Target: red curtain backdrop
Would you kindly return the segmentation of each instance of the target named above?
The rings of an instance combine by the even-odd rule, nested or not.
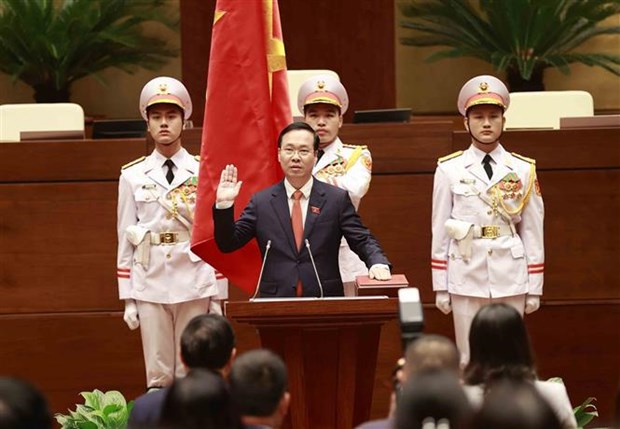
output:
[[[256,241],[252,240],[243,248],[231,254],[224,254],[219,251],[214,240],[212,212],[217,187],[222,169],[228,164],[236,164],[239,172],[239,180],[243,181],[240,194],[235,203],[235,216],[238,217],[254,193],[280,180],[283,176],[277,160],[277,138],[279,131],[292,121],[288,100],[285,53],[277,0],[256,0],[250,1],[218,0],[214,18],[207,84],[198,191],[191,250],[228,278],[230,282],[250,294],[254,292],[262,261]]]

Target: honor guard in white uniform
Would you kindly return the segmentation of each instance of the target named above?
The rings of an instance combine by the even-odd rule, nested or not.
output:
[[[509,106],[509,92],[503,83],[495,77],[485,75],[473,78],[464,85],[459,94],[458,103],[459,112],[464,116],[464,124],[471,137],[471,145],[467,150],[457,152],[439,159],[434,178],[432,221],[432,277],[437,307],[446,314],[453,311],[456,340],[463,366],[469,359],[468,339],[471,322],[480,307],[491,302],[505,302],[515,307],[521,314],[533,312],[539,308],[543,287],[544,259],[543,228],[544,208],[534,160],[505,150],[499,141],[504,127],[504,112]]]
[[[181,81],[168,77],[157,77],[143,87],[140,99],[140,111],[147,124],[147,130],[155,142],[155,150],[148,156],[140,158],[122,167],[119,183],[118,216],[118,247],[117,274],[120,299],[125,301],[124,320],[132,330],[140,326],[146,370],[147,388],[154,388],[169,385],[175,376],[183,376],[184,370],[180,357],[180,336],[187,324],[194,316],[210,312],[221,314],[220,300],[227,298],[227,280],[189,250],[192,229],[199,169],[199,158],[190,154],[181,146],[181,136],[184,124],[191,114],[192,106],[189,94]]]
[[[346,90],[337,78],[329,75],[318,75],[308,79],[302,84],[298,93],[298,104],[299,110],[304,112],[304,120],[314,128],[320,139],[318,160],[313,170],[314,177],[321,181],[328,183],[348,191],[350,198],[357,211],[362,198],[368,191],[371,179],[372,161],[370,152],[366,146],[361,146],[345,144],[338,138],[338,133],[343,121],[343,114],[347,111],[349,102]],[[368,269],[360,259],[349,247],[344,237],[341,243],[339,255],[339,263],[342,280],[347,284],[355,281],[356,276],[368,275]]]

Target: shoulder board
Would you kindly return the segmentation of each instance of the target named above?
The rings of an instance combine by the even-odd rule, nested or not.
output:
[[[197,161],[200,161],[200,155],[196,155],[192,157]]]
[[[536,163],[535,159],[529,158],[521,155],[514,152],[512,152],[512,155],[522,160],[532,164],[536,164]]]
[[[121,167],[121,170],[123,170],[127,168],[137,164],[145,160],[146,158],[147,157],[143,156],[126,164]]]
[[[464,153],[461,149],[460,151],[458,151],[440,158],[438,158],[438,163],[442,163],[449,160],[457,157],[462,155]]]
[[[351,149],[355,149],[359,146],[361,146],[362,150],[367,149],[367,145],[359,145],[347,144],[343,143],[343,147],[349,148]]]

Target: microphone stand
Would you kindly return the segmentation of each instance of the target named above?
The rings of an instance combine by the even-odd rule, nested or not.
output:
[[[257,284],[253,295],[250,299],[250,301],[253,301],[256,297],[257,296],[262,278],[263,272],[265,265],[268,253],[270,249],[271,245],[271,240],[268,240],[267,244],[266,245],[265,252]]]

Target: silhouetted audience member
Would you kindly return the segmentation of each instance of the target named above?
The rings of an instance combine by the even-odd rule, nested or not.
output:
[[[459,353],[454,343],[446,337],[438,335],[429,334],[423,336],[408,346],[405,355],[404,375],[405,379],[408,375],[431,369],[442,369],[454,371],[458,375],[460,371],[459,360]]]
[[[460,372],[459,355],[458,351],[454,343],[446,337],[432,334],[422,336],[408,345],[405,354],[405,358],[399,361],[399,367],[395,373],[394,387],[395,391],[392,395],[389,415],[388,418],[370,421],[358,426],[356,429],[391,429],[393,418],[396,408],[396,394],[406,382],[411,375],[430,370],[442,369],[453,372],[457,377]]]
[[[469,336],[470,360],[464,371],[465,391],[473,405],[478,408],[482,405],[485,389],[494,381],[501,379],[507,379],[531,382],[550,405],[558,417],[564,428],[576,428],[576,422],[565,386],[561,383],[541,381],[537,380],[533,356],[527,331],[523,320],[519,312],[509,305],[501,303],[494,303],[481,308],[473,319]]]
[[[562,426],[556,414],[534,385],[527,381],[505,379],[493,382],[488,389],[488,393],[481,408],[474,418],[473,429],[561,429]]]
[[[238,415],[235,411],[229,389],[221,374],[202,369],[191,369],[187,376],[175,380],[168,390],[166,395],[161,413],[159,428],[166,429],[238,429],[242,427]]]
[[[254,428],[275,429],[280,428],[288,411],[290,400],[290,395],[288,391],[288,380],[287,369],[281,358],[271,351],[263,349],[257,349],[245,353],[234,361],[229,377],[230,388],[236,405],[246,429]]]
[[[468,428],[472,415],[472,409],[455,372],[450,370],[430,369],[411,376],[406,383],[399,397],[395,415],[394,429],[425,429],[429,427],[438,428],[443,427],[451,429],[463,429]]]
[[[184,330],[181,339],[181,359],[188,369],[201,368],[219,372],[223,377],[227,376],[233,359],[236,353],[235,344],[235,335],[229,322],[225,317],[213,313],[195,316],[188,324]],[[136,399],[129,420],[129,427],[133,429],[145,428],[157,422],[160,416],[162,406],[168,387],[160,390],[144,394]]]
[[[27,382],[16,378],[6,377],[0,377],[0,429],[50,429],[52,426],[52,418],[47,405],[46,399],[34,386]]]

